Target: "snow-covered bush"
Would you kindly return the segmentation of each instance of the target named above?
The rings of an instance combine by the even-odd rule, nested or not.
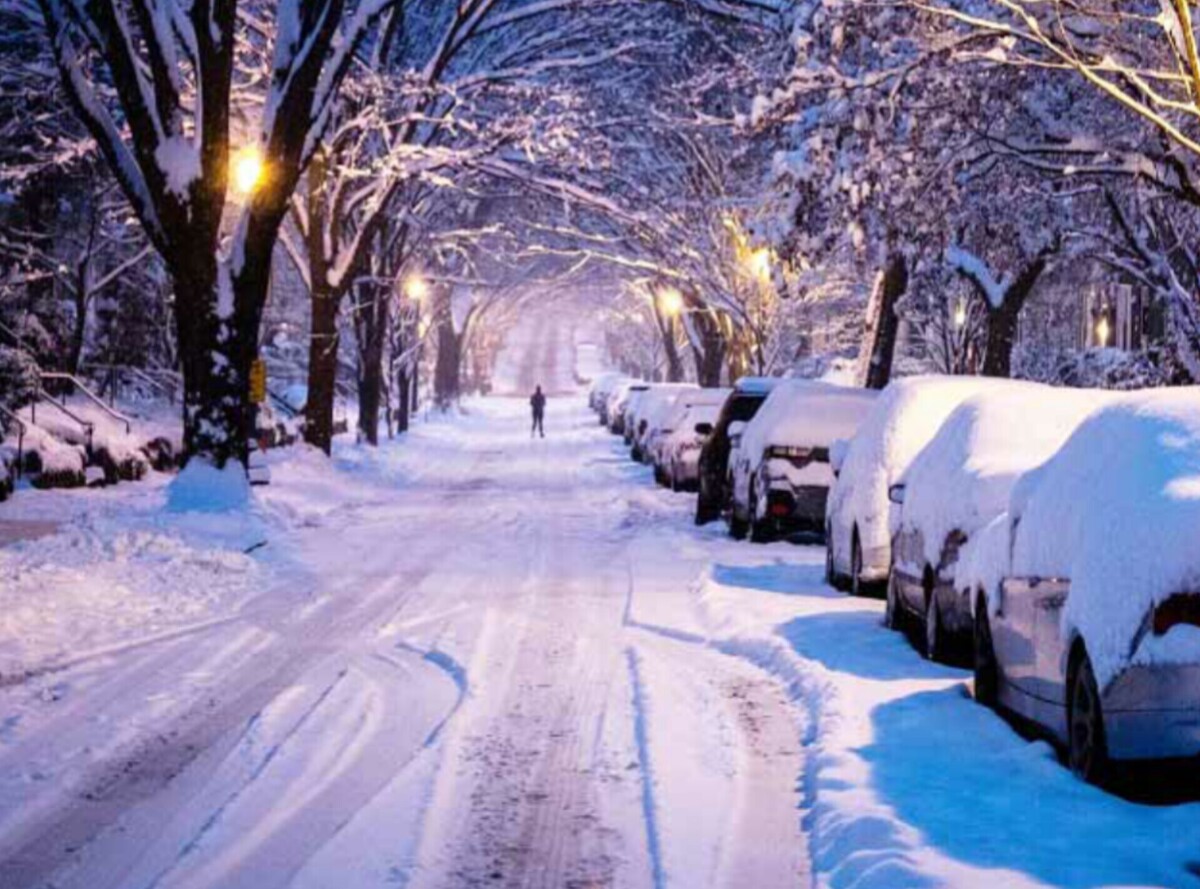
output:
[[[1110,348],[1094,348],[1085,350],[1070,350],[1048,351],[1041,349],[1020,349],[1016,357],[1016,377],[1061,386],[1118,390],[1122,391],[1167,386],[1178,382],[1171,371],[1162,365],[1155,354],[1144,352],[1127,352]]]
[[[34,398],[38,388],[39,378],[37,365],[29,354],[17,349],[0,346],[0,403],[12,409],[24,405]]]

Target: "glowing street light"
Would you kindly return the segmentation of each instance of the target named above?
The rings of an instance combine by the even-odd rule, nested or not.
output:
[[[751,272],[760,282],[765,283],[769,282],[771,278],[771,273],[772,259],[770,249],[763,247],[751,252],[748,258],[748,265]]]
[[[954,326],[958,329],[962,329],[965,325],[967,320],[967,311],[965,301],[959,300],[956,305],[953,317]]]
[[[265,172],[265,163],[261,150],[256,146],[250,145],[242,148],[234,156],[232,160],[232,179],[235,190],[242,195],[250,195],[262,184]]]
[[[683,311],[684,305],[684,300],[681,293],[677,288],[669,287],[660,291],[658,295],[658,300],[660,309],[665,316],[672,318],[677,316]]]
[[[1100,347],[1107,347],[1111,332],[1107,309],[1103,309],[1096,324],[1095,332],[1097,343]]]
[[[418,274],[414,273],[405,280],[404,291],[410,300],[418,303],[423,302],[428,295],[429,287],[426,281]]]

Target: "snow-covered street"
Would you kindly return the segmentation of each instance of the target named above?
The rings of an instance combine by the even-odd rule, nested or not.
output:
[[[24,651],[21,672],[6,673],[0,765],[5,792],[0,850],[7,886],[233,886],[668,885],[799,884],[808,866],[798,813],[801,724],[780,683],[749,664],[705,648],[689,600],[689,585],[702,570],[704,549],[646,531],[687,511],[650,492],[572,397],[555,402],[547,440],[530,442],[522,400],[474,402],[463,417],[424,426],[421,443],[368,458],[349,448],[335,471],[294,455],[284,456],[259,509],[242,519],[163,515],[154,504],[162,489],[111,507],[93,494],[58,503],[68,526],[62,537],[24,544],[3,558],[5,571],[31,581],[5,590],[5,600],[45,595],[47,607],[71,608],[70,591],[45,586],[63,549],[87,546],[74,580],[103,571],[140,577],[157,563],[156,589],[134,590],[130,580],[106,603],[103,583],[73,594],[133,611],[124,631],[89,650]],[[570,348],[539,345],[527,352],[552,391],[571,388]],[[195,608],[194,619],[176,627],[136,612],[132,603],[175,594]],[[196,579],[185,573],[200,559],[198,539],[212,548]],[[15,508],[47,509],[35,494]]]
[[[63,521],[59,533],[0,550],[5,626],[33,641],[8,652],[0,697],[0,856],[4,886],[108,887],[663,886],[1184,885],[1194,878],[1199,814],[1195,804],[1155,809],[1122,801],[1074,779],[1043,742],[1029,743],[968,697],[966,672],[928,663],[879,625],[881,602],[845,597],[822,584],[822,550],[784,543],[753,547],[691,524],[691,498],[657,489],[572,395],[552,400],[547,439],[530,440],[524,400],[504,397],[473,401],[461,415],[423,424],[406,444],[371,453],[347,444],[332,467],[304,452],[280,452],[272,485],[249,512],[217,515],[164,513],[161,485],[130,494],[32,495],[14,502],[13,516]],[[551,391],[570,391],[575,351],[568,330],[542,324],[520,330],[509,351],[515,385],[537,378]],[[70,634],[90,639],[83,649],[60,644]],[[59,609],[76,615],[64,629],[55,622]]]

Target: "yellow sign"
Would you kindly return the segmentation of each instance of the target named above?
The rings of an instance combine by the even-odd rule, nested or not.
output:
[[[252,363],[249,380],[251,401],[256,404],[261,404],[266,401],[267,375],[265,362],[259,357]]]

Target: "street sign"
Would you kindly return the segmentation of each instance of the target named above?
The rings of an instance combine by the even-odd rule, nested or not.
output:
[[[250,400],[256,404],[262,404],[266,399],[266,389],[267,375],[265,362],[259,357],[252,363],[250,371]]]

